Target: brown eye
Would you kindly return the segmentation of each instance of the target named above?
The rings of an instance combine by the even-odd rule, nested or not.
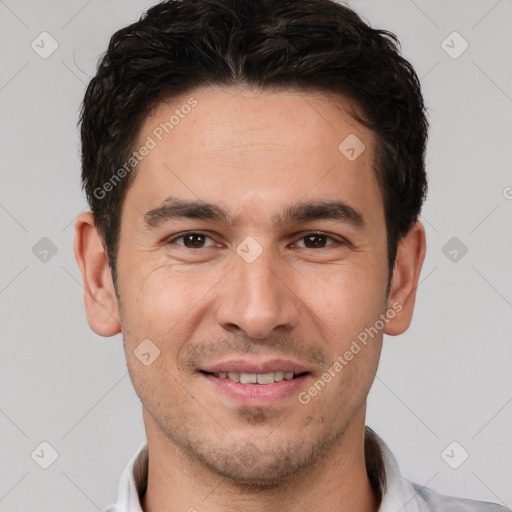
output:
[[[306,247],[311,248],[325,247],[325,237],[322,235],[309,235],[305,237],[304,238]]]
[[[307,235],[302,237],[299,241],[303,241],[305,248],[312,248],[314,249],[319,248],[323,248],[330,245],[334,242],[337,242],[332,237],[322,234],[315,233],[311,233]],[[332,241],[331,243],[327,243],[328,239]]]
[[[185,247],[194,248],[202,247],[204,243],[205,236],[200,234],[196,234],[195,233],[191,234],[188,234],[183,237]]]
[[[187,248],[198,249],[214,245],[213,241],[207,235],[200,233],[192,232],[182,234],[169,241],[169,243],[176,243],[177,245],[181,245]],[[210,243],[206,242],[210,239]]]

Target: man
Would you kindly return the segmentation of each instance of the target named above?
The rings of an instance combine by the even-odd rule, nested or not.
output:
[[[117,505],[107,510],[120,512],[262,510],[351,511],[506,510],[494,504],[447,497],[403,479],[386,444],[365,425],[366,399],[377,369],[384,334],[399,335],[409,327],[426,246],[424,228],[418,220],[427,189],[424,160],[428,127],[419,82],[410,64],[399,55],[395,35],[370,28],[351,10],[330,0],[173,0],[153,6],[140,21],[115,33],[86,92],[81,118],[83,182],[91,209],[76,220],[75,253],[83,278],[89,326],[102,337],[122,333],[130,378],[142,403],[147,442],[138,450],[122,477]]]

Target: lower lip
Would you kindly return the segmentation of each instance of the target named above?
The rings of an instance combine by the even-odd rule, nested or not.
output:
[[[303,375],[293,379],[276,382],[272,384],[244,384],[230,380],[229,378],[221,378],[208,374],[201,373],[200,375],[206,379],[218,389],[243,405],[259,406],[272,404],[292,395],[297,395],[300,388],[304,386],[310,374]]]

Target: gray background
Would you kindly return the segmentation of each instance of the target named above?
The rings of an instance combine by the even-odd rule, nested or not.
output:
[[[427,163],[431,186],[423,217],[427,231],[428,251],[421,279],[415,317],[409,332],[397,338],[386,338],[378,374],[370,394],[367,422],[390,446],[407,478],[444,493],[512,505],[512,395],[510,334],[512,305],[512,215],[511,135],[512,87],[511,0],[489,1],[358,1],[349,2],[372,26],[392,30],[401,38],[403,51],[421,76],[431,124]],[[127,462],[145,438],[139,401],[128,377],[120,335],[102,339],[89,329],[84,311],[81,279],[72,251],[74,218],[87,206],[80,190],[79,138],[76,127],[78,109],[96,61],[114,31],[135,20],[153,1],[46,1],[0,0],[0,141],[0,224],[1,232],[0,289],[1,332],[0,471],[0,511],[99,511],[116,500],[118,481]],[[58,49],[45,60],[31,48],[45,30],[58,42]],[[50,462],[51,449],[40,443],[47,442],[59,453],[54,463],[45,470],[39,465]],[[467,50],[456,58],[464,44],[455,31],[470,45]],[[449,466],[460,464],[465,449],[470,455],[456,470]],[[51,41],[45,38],[45,51],[51,48]]]

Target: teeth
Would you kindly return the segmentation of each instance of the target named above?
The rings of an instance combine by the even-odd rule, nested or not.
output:
[[[229,379],[235,381],[235,382],[239,382],[240,380],[240,374],[237,372],[228,372],[227,376],[228,376]],[[219,376],[221,375],[217,374],[215,375]]]
[[[247,384],[255,384],[257,381],[258,374],[240,373],[240,383]]]
[[[284,380],[290,380],[294,378],[294,372],[288,372],[278,371],[276,372],[272,372],[261,374],[243,373],[245,372],[224,372],[214,373],[215,376],[221,378],[227,378],[235,382],[238,382],[244,384],[261,384],[263,385],[270,384]]]
[[[261,374],[256,374],[258,384],[270,384],[275,382],[274,375],[273,371],[269,373]]]

